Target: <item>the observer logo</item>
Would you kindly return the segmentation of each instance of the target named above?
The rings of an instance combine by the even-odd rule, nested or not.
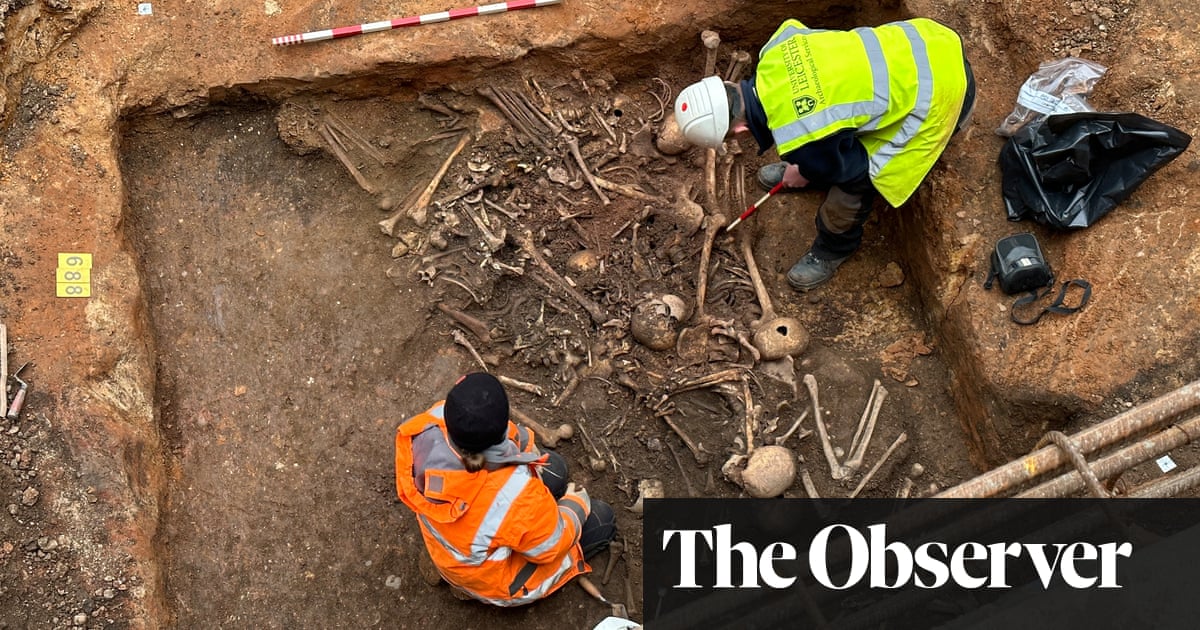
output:
[[[886,524],[868,525],[864,531],[849,524],[832,524],[818,531],[807,546],[808,573],[821,585],[832,590],[844,590],[863,585],[865,579],[869,588],[894,589],[913,586],[928,590],[953,585],[966,589],[1011,589],[1010,573],[1031,571],[1045,588],[1058,581],[1074,589],[1120,589],[1117,566],[1120,559],[1132,558],[1133,546],[1130,542],[1096,544],[1085,542],[1057,543],[965,542],[952,545],[932,540],[913,547],[901,541],[888,541]],[[678,578],[675,588],[686,589],[711,588],[760,588],[787,589],[796,582],[799,572],[800,550],[790,542],[777,541],[757,547],[750,541],[734,542],[732,524],[719,524],[707,529],[667,529],[662,532],[662,552],[678,552]],[[702,585],[697,569],[699,553],[712,556],[714,569]],[[734,583],[734,553],[739,554],[740,579]]]

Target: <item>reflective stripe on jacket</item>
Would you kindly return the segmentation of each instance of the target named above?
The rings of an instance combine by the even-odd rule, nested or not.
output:
[[[569,495],[556,502],[534,469],[541,464],[531,432],[510,422],[506,447],[512,454],[476,472],[467,472],[446,434],[442,402],[398,427],[396,438],[396,480],[398,496],[416,515],[430,556],[444,578],[481,601],[502,606],[525,605],[551,593],[578,574],[590,572],[578,543],[586,513],[583,503]]]
[[[948,144],[962,107],[967,84],[961,39],[954,31],[931,20],[921,18],[870,28],[839,31],[811,30],[797,20],[786,20],[761,50],[754,81],[780,156],[805,144],[851,127],[868,153],[870,178],[876,189],[893,206],[899,206],[911,196]]]

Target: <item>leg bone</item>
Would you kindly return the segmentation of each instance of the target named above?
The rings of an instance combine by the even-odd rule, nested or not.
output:
[[[907,440],[907,434],[902,432],[888,448],[880,459],[863,478],[855,489],[847,498],[855,498],[873,477],[895,450]]]
[[[888,393],[877,379],[866,409],[852,441],[850,453],[845,465],[853,475],[861,466],[873,433],[881,406]]]
[[[839,480],[847,477],[847,470],[838,462],[835,454],[823,420],[819,404],[817,385],[815,378],[810,374],[805,374],[804,382],[809,391],[813,406],[813,411],[818,434],[821,441],[823,452],[831,471],[831,475],[834,480]]]
[[[716,68],[716,62],[719,44],[721,40],[719,35],[716,31],[708,30],[704,30],[701,34],[701,39],[706,51],[706,59],[703,76],[706,77],[714,75]]]
[[[782,436],[775,439],[775,444],[782,446],[798,429],[803,421],[808,415],[809,411],[805,410],[797,420],[793,424],[789,430]],[[801,433],[798,439],[802,439],[812,432],[806,431]]]

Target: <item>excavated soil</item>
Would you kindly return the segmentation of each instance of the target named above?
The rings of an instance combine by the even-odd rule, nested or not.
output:
[[[329,8],[158,7],[141,21],[104,6],[0,5],[6,23],[0,314],[9,328],[10,372],[29,360],[30,398],[20,421],[0,423],[0,492],[0,627],[593,627],[608,611],[576,587],[517,611],[485,608],[422,582],[415,559],[424,552],[415,522],[395,497],[392,442],[396,425],[440,399],[459,375],[482,368],[523,383],[509,388],[513,406],[548,425],[573,424],[577,434],[560,445],[576,481],[615,506],[626,551],[602,589],[641,618],[639,483],[659,479],[667,496],[743,497],[738,470],[749,432],[758,446],[774,443],[806,412],[792,447],[822,496],[846,496],[892,444],[896,447],[861,496],[932,495],[1030,447],[1048,429],[1081,427],[1192,380],[1195,296],[1187,290],[1200,234],[1184,208],[1197,163],[1187,154],[1159,174],[1084,241],[1042,231],[1068,278],[1087,272],[1098,284],[1093,304],[1077,317],[1017,330],[998,297],[981,289],[989,243],[1015,229],[1003,220],[993,129],[1007,115],[1021,81],[1041,60],[1074,53],[1114,68],[1097,90],[1097,108],[1136,110],[1192,132],[1186,37],[1156,16],[1175,14],[1196,25],[1191,4],[1116,0],[1040,7],[887,2],[862,8],[687,3],[656,13],[634,4],[566,3],[560,6],[285,49],[262,49],[268,36],[445,8],[422,4]],[[761,196],[753,171],[773,158],[748,148],[716,162],[716,187],[709,191],[703,150],[664,155],[654,143],[676,91],[702,75],[701,29],[715,28],[723,38],[716,68],[724,72],[735,49],[753,52],[789,14],[815,25],[845,28],[917,15],[933,16],[962,31],[981,89],[973,124],[957,137],[915,200],[900,210],[877,205],[862,248],[828,286],[805,296],[789,290],[783,275],[812,239],[820,191],[780,195],[732,232],[715,232],[703,316],[695,310],[706,228]],[[876,380],[887,390],[862,471],[841,483],[831,479],[815,434],[805,375],[812,375],[835,444],[846,450]],[[762,314],[739,238],[747,238],[776,315],[796,317],[811,340],[796,360],[762,362],[748,343]],[[683,338],[656,352],[636,339],[630,324],[649,298],[676,295],[688,311],[663,326]],[[94,252],[93,298],[56,299],[48,281],[60,252]],[[1175,276],[1158,277],[1146,256],[1177,260]],[[1157,314],[1136,330],[1127,309],[1155,310]],[[701,226],[682,224],[694,201],[707,216]],[[1129,483],[1162,474],[1145,465],[1126,476]],[[39,41],[15,36],[40,16]],[[784,496],[807,496],[798,479]]]

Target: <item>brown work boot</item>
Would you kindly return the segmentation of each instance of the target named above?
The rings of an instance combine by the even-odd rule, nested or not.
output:
[[[423,551],[419,553],[419,571],[424,581],[431,586],[436,586],[443,581],[442,576],[433,563],[428,554]]]
[[[456,599],[463,601],[469,601],[475,599],[465,591],[457,587],[451,585],[450,588],[451,592]]]

